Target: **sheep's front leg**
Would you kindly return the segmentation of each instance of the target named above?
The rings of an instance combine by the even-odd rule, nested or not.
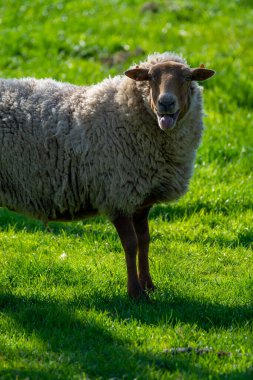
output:
[[[113,223],[117,231],[121,241],[123,247],[125,252],[127,268],[128,282],[128,294],[133,298],[138,298],[142,293],[142,289],[140,285],[138,277],[136,264],[137,246],[137,239],[134,227],[132,218],[128,217],[122,217],[124,216],[114,219]]]
[[[133,219],[134,226],[137,237],[138,243],[138,253],[139,275],[139,280],[142,287],[145,290],[151,291],[155,289],[155,287],[152,281],[151,276],[149,270],[149,263],[148,258],[150,238],[149,232],[148,219],[148,215],[150,210],[150,206],[146,208],[141,210],[135,213]]]

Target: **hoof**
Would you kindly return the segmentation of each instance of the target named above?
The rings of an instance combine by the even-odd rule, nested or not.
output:
[[[147,300],[148,296],[144,289],[139,284],[135,286],[128,287],[128,294],[131,298],[136,300],[146,298]]]
[[[156,288],[152,281],[150,277],[148,278],[141,278],[139,279],[142,289],[146,291],[147,292],[151,292],[155,291]]]

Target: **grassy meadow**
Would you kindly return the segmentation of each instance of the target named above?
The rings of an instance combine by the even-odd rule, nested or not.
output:
[[[210,379],[253,379],[253,92],[253,8],[251,0],[198,0],[169,0],[149,2],[138,0],[90,0],[86,1],[62,0],[0,0],[0,77],[49,77],[78,84],[92,84],[110,75],[123,73],[131,63],[144,59],[146,55],[155,51],[174,51],[182,54],[193,67],[203,63],[217,72],[216,76],[204,84],[205,113],[205,134],[197,156],[194,174],[188,194],[178,202],[154,207],[150,216],[151,241],[150,256],[151,273],[158,288],[149,300],[133,301],[126,295],[126,272],[124,255],[114,227],[103,217],[72,223],[51,223],[49,232],[40,222],[0,208],[0,379],[9,380],[59,379],[66,380],[139,379],[176,380]]]

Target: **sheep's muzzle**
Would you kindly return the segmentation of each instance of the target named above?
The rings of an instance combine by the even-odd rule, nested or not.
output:
[[[161,114],[158,112],[157,111],[157,116],[159,127],[163,130],[168,130],[174,128],[175,125],[177,121],[179,114],[180,111],[179,110],[174,113],[170,114],[166,113],[165,114]]]
[[[170,92],[164,92],[166,93],[159,94],[158,97],[156,104],[156,110],[158,121],[159,126],[162,130],[166,130],[171,129],[175,126],[179,113],[179,103],[176,95]]]

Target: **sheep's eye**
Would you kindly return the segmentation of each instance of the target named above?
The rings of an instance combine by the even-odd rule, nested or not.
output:
[[[152,74],[154,75],[150,74],[149,76],[149,80],[153,82],[157,82],[158,78],[157,79],[157,75]]]
[[[192,76],[188,75],[186,76],[185,77],[186,82],[187,81],[191,81],[191,77]]]

